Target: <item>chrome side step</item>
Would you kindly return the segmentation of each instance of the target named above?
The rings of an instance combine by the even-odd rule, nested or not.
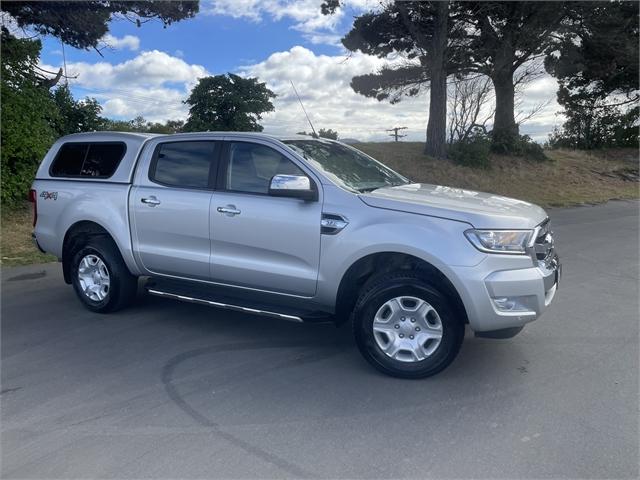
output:
[[[175,299],[225,309],[247,313],[255,314],[273,317],[296,322],[303,322],[303,319],[297,316],[280,313],[235,305],[194,297],[158,290],[151,288],[147,288],[147,290],[150,294],[162,297]]]

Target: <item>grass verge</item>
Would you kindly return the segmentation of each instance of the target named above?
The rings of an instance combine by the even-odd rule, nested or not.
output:
[[[31,239],[32,225],[32,213],[29,205],[26,205],[22,208],[13,210],[3,209],[1,217],[0,262],[1,266],[15,266],[56,261],[56,257],[51,255],[43,254],[36,248]]]

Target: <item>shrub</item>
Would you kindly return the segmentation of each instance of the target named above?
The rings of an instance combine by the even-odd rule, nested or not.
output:
[[[34,67],[37,63],[41,45],[40,40],[18,39],[9,36],[3,28],[1,46],[2,62],[0,66],[0,96],[2,105],[0,123],[0,137],[1,199],[3,207],[11,207],[24,203],[39,163],[54,140],[55,132],[51,125],[55,124],[58,115],[56,106],[48,89],[41,85]]]
[[[490,168],[490,162],[489,155],[491,144],[488,138],[480,133],[464,140],[459,140],[450,144],[448,148],[448,157],[455,163],[465,166],[485,169]]]
[[[640,121],[640,107],[636,105],[624,111],[620,108],[614,107],[590,108],[579,108],[567,109],[565,113],[567,120],[560,129],[556,127],[550,136],[548,143],[551,148],[596,149],[618,147],[622,148],[627,147],[636,148],[640,147],[639,125]]]
[[[510,155],[538,161],[543,161],[548,160],[541,145],[535,142],[527,135],[497,135],[493,134],[491,145],[491,150],[496,153],[504,155]]]

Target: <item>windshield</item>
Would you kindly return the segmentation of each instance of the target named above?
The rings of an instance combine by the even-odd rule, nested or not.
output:
[[[301,155],[315,167],[333,180],[337,184],[353,191],[362,192],[370,191],[384,187],[401,185],[411,183],[407,179],[370,157],[359,151],[337,143],[319,140],[287,140],[283,142]]]

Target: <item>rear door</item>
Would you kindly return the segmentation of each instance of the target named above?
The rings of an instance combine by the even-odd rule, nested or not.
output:
[[[318,201],[305,201],[301,199],[272,197],[268,195],[269,180],[276,174],[307,175],[318,186],[319,182],[286,154],[286,150],[270,144],[257,141],[228,141],[224,146],[218,178],[217,187],[212,199],[211,220],[212,253],[211,262],[211,277],[216,282],[269,291],[312,297],[316,291],[320,250],[320,228],[322,205],[322,191]]]
[[[159,274],[196,279],[209,280],[210,244],[209,212],[221,143],[209,140],[175,141],[157,143],[151,156],[139,164],[135,185],[130,194],[130,209],[132,216],[132,232],[135,252],[141,265],[149,272]]]

